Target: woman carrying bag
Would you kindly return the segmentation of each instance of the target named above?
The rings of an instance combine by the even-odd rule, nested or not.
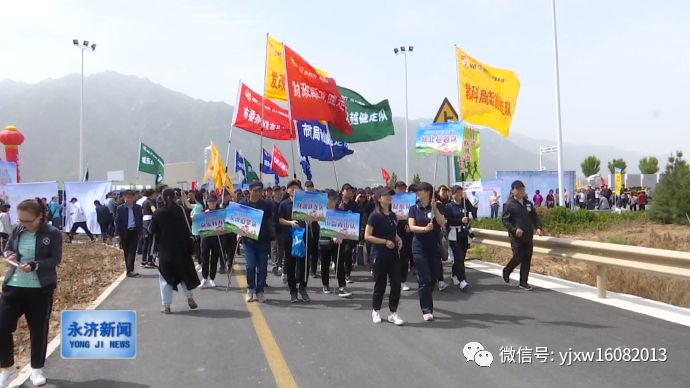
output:
[[[184,209],[175,202],[175,192],[171,189],[165,189],[162,194],[164,206],[160,208],[154,213],[150,228],[150,233],[156,236],[159,246],[159,281],[163,308],[160,313],[171,314],[170,306],[172,302],[172,290],[177,291],[178,284],[186,296],[188,304],[191,309],[196,309],[199,305],[193,300],[192,290],[201,285],[192,258],[193,250],[191,228],[186,217]]]
[[[53,295],[57,281],[56,267],[61,262],[62,250],[62,236],[59,230],[47,224],[45,207],[40,201],[29,199],[21,202],[17,208],[19,225],[14,228],[4,249],[4,256],[9,268],[6,274],[0,299],[0,375],[0,387],[4,387],[11,381],[14,370],[13,335],[20,317],[24,315],[28,324],[30,335],[32,372],[30,378],[33,384],[38,386],[46,384],[46,379],[42,369],[45,363],[48,340],[49,324],[53,301]]]

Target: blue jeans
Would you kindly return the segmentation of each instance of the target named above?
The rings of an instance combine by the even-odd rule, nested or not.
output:
[[[161,274],[159,273],[160,290],[161,294],[162,302],[163,305],[172,305],[172,292],[173,290],[172,285],[168,284]],[[180,289],[184,292],[185,296],[188,298],[192,297],[192,291],[188,290],[185,283],[181,282],[179,285]]]
[[[263,293],[267,274],[268,256],[271,244],[267,243],[251,241],[251,242],[245,240],[244,244],[246,264],[246,276],[249,290],[255,290],[256,293]]]

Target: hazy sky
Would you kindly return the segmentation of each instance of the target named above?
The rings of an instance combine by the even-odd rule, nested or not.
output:
[[[393,54],[393,46],[414,45],[414,51],[408,58],[410,118],[432,117],[444,97],[449,97],[456,109],[458,103],[454,43],[479,60],[496,67],[512,69],[522,82],[511,131],[555,141],[556,114],[551,4],[550,0],[378,1],[309,2],[305,1],[27,1],[0,0],[0,79],[34,82],[79,71],[79,51],[72,46],[72,38],[87,39],[98,44],[95,53],[87,53],[85,69],[86,75],[109,70],[143,77],[202,100],[219,100],[234,104],[239,79],[258,91],[262,86],[266,32],[284,41],[314,65],[328,71],[340,84],[358,91],[371,101],[389,98],[395,116],[404,116],[403,58]],[[607,144],[651,154],[667,154],[678,148],[690,151],[686,112],[690,87],[690,1],[631,1],[557,0],[564,141],[569,142]]]

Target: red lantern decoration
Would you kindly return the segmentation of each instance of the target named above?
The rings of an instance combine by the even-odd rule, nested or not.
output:
[[[20,181],[19,155],[18,146],[24,142],[24,135],[20,132],[19,132],[15,126],[10,125],[5,127],[4,131],[0,131],[0,142],[5,145],[6,160],[10,162],[14,162],[17,166],[17,183],[21,182]]]

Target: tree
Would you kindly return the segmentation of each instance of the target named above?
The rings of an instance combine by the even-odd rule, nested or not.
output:
[[[398,181],[398,178],[396,173],[391,171],[389,183],[389,188],[394,189],[395,185]]]
[[[663,177],[660,183],[654,190],[651,197],[649,210],[651,218],[664,223],[668,223],[687,224],[690,213],[690,177],[690,167],[684,159],[682,151],[676,151],[675,155],[671,155],[668,160]]]
[[[413,178],[413,184],[417,185],[421,183],[421,179],[419,175],[419,174],[416,173]]]
[[[640,160],[638,165],[639,169],[642,174],[657,174],[659,171],[658,159],[653,156],[649,157],[645,157]]]
[[[581,164],[581,170],[585,177],[588,177],[599,173],[600,169],[600,159],[593,155],[591,155],[584,159],[584,160]]]
[[[617,159],[614,159],[608,163],[608,168],[611,174],[615,174],[615,169],[618,168],[621,170],[621,173],[626,173],[627,163],[621,158]]]

